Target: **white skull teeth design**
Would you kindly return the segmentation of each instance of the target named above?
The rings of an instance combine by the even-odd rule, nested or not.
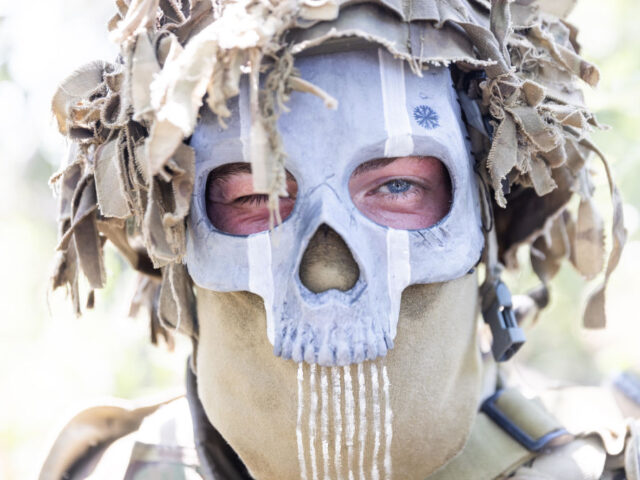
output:
[[[387,351],[393,348],[393,341],[382,322],[378,322],[365,308],[358,306],[358,302],[367,303],[366,284],[360,279],[351,290],[344,293],[333,289],[321,294],[307,293],[311,295],[318,295],[316,302],[320,307],[309,314],[310,309],[305,309],[305,316],[290,316],[285,311],[275,333],[274,346],[274,353],[278,356],[298,362],[317,363],[321,365],[346,365],[374,359],[386,355]]]
[[[385,50],[369,50],[299,58],[296,63],[303,77],[338,98],[339,110],[329,111],[312,95],[294,92],[288,105],[292,111],[282,115],[278,125],[288,157],[286,166],[299,184],[294,211],[273,233],[267,231],[246,236],[226,234],[213,227],[207,216],[204,193],[210,171],[226,163],[247,162],[250,118],[247,88],[242,89],[239,99],[229,105],[232,115],[226,130],[221,130],[211,112],[205,112],[190,141],[196,152],[196,182],[189,221],[187,267],[196,285],[215,291],[249,291],[263,297],[268,335],[277,357],[326,366],[345,365],[384,356],[393,347],[403,289],[412,284],[448,281],[466,274],[478,261],[483,243],[472,158],[465,143],[465,133],[450,73],[447,68],[432,68],[419,77],[406,72],[402,61],[393,59]],[[387,228],[368,219],[354,206],[347,183],[354,169],[368,160],[407,156],[428,156],[438,158],[448,170],[454,196],[448,214],[430,228],[414,230]],[[299,274],[301,260],[312,236],[321,228],[330,227],[344,241],[361,273],[354,285],[347,291],[332,289],[315,294],[302,284]]]
[[[331,311],[331,317],[311,318],[307,315],[303,318],[299,318],[283,316],[275,335],[274,353],[278,356],[298,362],[317,363],[321,365],[346,365],[374,359],[386,355],[387,351],[393,348],[393,341],[380,323],[370,316],[355,316],[352,308],[337,308],[337,303],[327,302],[329,308],[321,309]],[[360,281],[354,288],[356,297],[365,289],[365,285]],[[326,293],[335,294],[340,293],[333,290]]]

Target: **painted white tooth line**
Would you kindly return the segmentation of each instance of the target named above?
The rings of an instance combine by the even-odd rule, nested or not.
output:
[[[389,319],[389,334],[392,340],[395,339],[402,292],[411,282],[410,247],[410,242],[408,230],[400,230],[389,228],[387,231],[387,274],[388,290],[390,302]]]
[[[321,398],[322,402],[321,407],[321,434],[322,450],[323,464],[324,480],[330,480],[329,469],[329,461],[330,463],[329,454],[329,415],[328,408],[329,410],[328,393],[328,382],[327,367],[320,367],[321,381]]]
[[[359,402],[359,466],[360,480],[367,480],[365,474],[364,455],[367,429],[366,414],[366,390],[364,372],[362,362],[357,365],[358,386]]]
[[[343,367],[345,390],[345,406],[346,428],[346,439],[348,462],[348,472],[349,480],[354,480],[354,448],[355,426],[355,415],[353,385],[349,365]]]
[[[385,455],[384,460],[385,480],[391,479],[392,471],[392,466],[391,449],[393,433],[392,428],[393,415],[390,404],[389,389],[390,384],[386,365],[384,363],[382,367],[383,384],[383,388],[385,404],[384,434],[385,438]]]
[[[304,393],[303,389],[304,381],[304,363],[300,362],[298,365],[297,382],[297,390],[298,402],[297,417],[296,436],[301,480],[307,480],[307,469],[306,464],[304,444],[302,436],[302,418],[304,406]]]
[[[249,291],[262,295],[267,319],[267,335],[271,344],[274,345],[275,339],[275,326],[273,314],[274,290],[274,285],[272,267],[272,256],[270,235],[268,231],[263,233],[247,236],[248,248],[249,280]]]
[[[371,361],[370,368],[370,372],[372,387],[373,409],[373,420],[374,424],[373,426],[375,434],[371,478],[373,480],[379,480],[378,459],[380,451],[381,429],[382,428],[381,421],[380,396],[379,386],[378,371],[376,364]]]
[[[334,450],[334,461],[337,480],[342,480],[342,465],[341,461],[342,439],[342,419],[341,396],[342,395],[340,379],[340,371],[339,367],[331,367],[332,387],[333,415],[335,435]]]
[[[311,400],[311,406],[309,418],[309,446],[311,466],[312,476],[312,480],[318,480],[318,470],[315,446],[315,442],[317,435],[317,429],[316,420],[318,412],[318,404],[316,364],[310,364],[310,380],[309,384]]]

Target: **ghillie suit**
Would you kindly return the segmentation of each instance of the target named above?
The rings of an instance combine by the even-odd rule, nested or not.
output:
[[[430,68],[449,67],[469,135],[481,192],[486,280],[481,288],[483,314],[494,330],[494,356],[501,361],[511,356],[522,341],[515,322],[499,327],[504,312],[511,311],[510,296],[499,279],[502,265],[516,267],[516,252],[521,245],[530,245],[532,266],[543,285],[512,307],[517,318],[544,308],[548,300],[547,285],[566,257],[588,279],[605,269],[604,225],[594,205],[588,158],[593,151],[601,158],[608,176],[613,205],[612,246],[602,284],[589,300],[585,314],[585,326],[604,327],[604,299],[607,280],[618,262],[625,237],[620,198],[603,155],[586,138],[590,130],[600,126],[583,104],[578,82],[596,85],[598,70],[577,55],[576,30],[562,19],[567,12],[563,3],[497,0],[340,2],[336,1],[147,1],[117,2],[119,12],[109,25],[113,39],[122,46],[120,56],[114,64],[95,63],[82,68],[63,83],[52,104],[60,129],[72,142],[69,160],[54,180],[60,191],[60,246],[53,287],[68,286],[78,314],[81,309],[78,280],[82,270],[92,291],[105,283],[102,246],[109,239],[142,275],[136,303],[150,306],[153,338],[177,329],[191,337],[198,348],[206,327],[209,340],[215,320],[223,323],[230,315],[218,314],[199,325],[195,313],[203,303],[215,304],[215,293],[194,296],[194,283],[184,263],[201,259],[186,258],[188,222],[196,178],[196,154],[189,141],[200,122],[205,103],[224,129],[225,119],[233,120],[231,103],[247,82],[250,118],[247,159],[251,162],[254,191],[268,195],[271,227],[280,224],[278,201],[286,194],[285,151],[277,123],[294,91],[311,93],[323,99],[327,108],[340,108],[332,94],[303,79],[297,67],[305,56],[353,50],[372,43],[420,76]],[[457,456],[440,474],[447,478],[473,478],[477,461],[497,453],[481,476],[491,479],[516,470],[566,433],[557,423],[515,394],[501,392],[486,399],[470,435],[463,427],[458,433],[473,453]],[[504,440],[505,412],[522,414],[510,419],[530,437],[515,444],[510,437],[490,452],[484,446]],[[616,432],[615,439],[601,435],[611,457],[621,454],[627,433]],[[203,386],[197,389],[209,419],[218,412],[202,396],[211,393]],[[414,114],[422,127],[436,121],[427,109]],[[440,467],[462,448],[460,441],[442,455]],[[470,395],[469,420],[476,416],[476,398]],[[568,208],[574,194],[580,199],[577,214]],[[310,368],[342,365],[334,363],[321,364],[312,355]],[[429,427],[450,427],[436,415]],[[280,395],[277,408],[294,395]],[[465,280],[476,291],[475,277]],[[448,305],[461,305],[452,294]],[[299,363],[299,380],[307,367]],[[251,455],[237,451],[244,461]],[[633,431],[629,443],[638,442]],[[434,473],[437,463],[425,470]]]
[[[78,314],[81,309],[78,286],[80,271],[85,275],[92,291],[104,286],[103,244],[109,239],[144,277],[137,299],[145,298],[153,313],[165,306],[165,314],[153,315],[153,332],[158,332],[157,320],[178,312],[188,316],[193,302],[181,265],[185,252],[185,223],[194,181],[194,154],[187,144],[204,101],[221,121],[228,116],[227,101],[238,94],[241,75],[249,75],[251,88],[251,159],[256,191],[268,193],[273,207],[284,188],[284,153],[275,124],[292,89],[321,95],[331,108],[331,96],[296,76],[293,55],[336,48],[337,42],[377,42],[418,72],[432,65],[450,65],[455,71],[480,176],[493,198],[485,223],[495,222],[500,261],[513,267],[518,246],[531,245],[531,264],[544,286],[533,294],[538,308],[546,303],[546,286],[566,258],[584,277],[593,278],[605,268],[604,225],[594,204],[588,157],[594,151],[604,163],[610,185],[613,206],[612,245],[604,281],[592,296],[585,312],[585,326],[604,327],[605,285],[618,260],[625,238],[620,197],[603,156],[587,138],[588,132],[599,124],[583,103],[579,80],[595,87],[600,76],[596,67],[579,57],[575,28],[562,19],[563,8],[542,2],[475,1],[421,2],[303,2],[292,1],[185,2],[157,1],[117,1],[118,13],[109,24],[112,39],[121,45],[121,54],[114,63],[97,62],[84,66],[64,81],[52,103],[60,131],[72,141],[69,159],[51,182],[60,190],[60,240],[53,287],[67,286]],[[580,198],[577,214],[567,207],[574,194]],[[260,71],[267,75],[262,88],[258,85]],[[498,266],[495,258],[489,272]]]

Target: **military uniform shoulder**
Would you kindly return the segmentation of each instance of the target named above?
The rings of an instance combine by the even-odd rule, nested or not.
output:
[[[609,389],[596,387],[571,387],[549,390],[531,399],[514,389],[500,390],[484,402],[474,424],[466,445],[458,456],[429,478],[429,480],[478,479],[486,480],[508,478],[523,480],[591,480],[617,479],[640,480],[640,420],[624,416]]]
[[[71,418],[61,430],[48,453],[39,475],[39,480],[81,479],[86,478],[124,478],[129,469],[129,465],[137,458],[148,459],[152,457],[153,448],[144,448],[145,442],[152,447],[165,445],[166,454],[171,458],[171,447],[176,447],[181,443],[186,444],[185,448],[195,457],[187,402],[183,396],[173,396],[164,400],[144,403],[115,400],[83,410]],[[137,478],[130,475],[125,478]]]

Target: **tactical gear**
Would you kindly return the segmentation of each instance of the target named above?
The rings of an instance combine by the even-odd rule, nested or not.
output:
[[[623,421],[607,390],[595,388],[570,388],[543,394],[541,398],[529,399],[514,390],[501,391],[497,398],[488,401],[503,419],[486,413],[486,403],[478,414],[470,437],[461,453],[441,469],[428,477],[429,480],[492,479],[510,478],[535,480],[550,479],[574,480],[623,478],[634,480],[640,479],[640,435],[640,426],[633,420]],[[106,407],[96,407],[79,415],[67,425],[56,441],[40,476],[40,480],[79,479],[91,474],[103,478],[123,478],[127,480],[138,480],[162,473],[166,478],[213,479],[245,480],[251,478],[233,451],[215,429],[207,421],[195,391],[195,377],[189,372],[188,406],[184,398],[147,408],[133,429],[114,427],[125,425],[132,413],[141,410]],[[581,416],[582,424],[573,426],[570,433],[564,428],[563,420],[571,422],[571,410],[590,410],[591,416]],[[537,440],[537,448],[523,444],[515,431]],[[108,424],[97,420],[102,411],[108,411],[112,421]],[[184,434],[184,428],[191,428],[189,416],[194,419],[193,437]],[[77,433],[95,431],[92,440]]]

